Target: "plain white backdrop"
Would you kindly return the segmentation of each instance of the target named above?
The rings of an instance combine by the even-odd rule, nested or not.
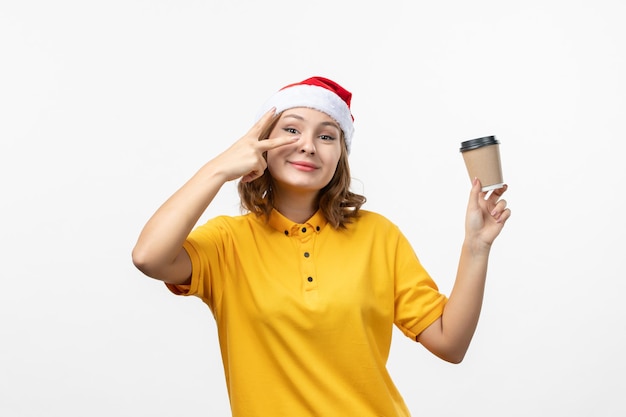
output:
[[[369,198],[364,208],[380,212],[399,225],[444,293],[451,290],[463,233],[463,218],[470,184],[458,149],[461,141],[490,134],[499,137],[512,217],[493,248],[482,318],[472,345],[462,365],[447,365],[397,331],[388,367],[414,416],[625,416],[626,332],[624,214],[624,142],[626,138],[626,3],[619,1],[355,1],[167,1],[163,0],[57,1],[2,0],[0,10],[0,415],[9,417],[68,416],[229,416],[229,410],[214,321],[200,300],[172,296],[161,283],[145,277],[132,266],[130,253],[141,228],[155,209],[206,161],[247,132],[259,107],[278,88],[316,74],[332,78],[352,91],[356,131],[351,158],[354,189]],[[239,212],[236,183],[228,183],[203,218]]]

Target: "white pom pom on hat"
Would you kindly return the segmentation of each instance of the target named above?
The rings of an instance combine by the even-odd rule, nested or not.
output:
[[[277,114],[290,108],[301,107],[311,108],[326,113],[338,123],[343,132],[348,152],[349,154],[354,133],[353,117],[350,108],[352,94],[334,81],[323,77],[315,76],[294,84],[287,85],[270,97],[262,107],[257,116],[257,120],[274,106]]]

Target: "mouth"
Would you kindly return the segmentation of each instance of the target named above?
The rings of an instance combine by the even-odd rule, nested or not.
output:
[[[308,172],[318,169],[316,168],[318,167],[311,163],[300,161],[296,161],[292,162],[289,162],[293,167],[299,170]]]

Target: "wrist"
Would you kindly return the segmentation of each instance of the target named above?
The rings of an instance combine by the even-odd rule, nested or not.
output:
[[[222,185],[227,182],[231,180],[234,175],[228,171],[228,167],[223,166],[214,160],[211,160],[204,165],[200,170],[197,175],[200,176],[203,182],[218,183]]]
[[[490,252],[491,247],[491,243],[485,242],[479,239],[474,239],[466,237],[463,243],[463,250],[470,254],[474,257],[488,257]]]

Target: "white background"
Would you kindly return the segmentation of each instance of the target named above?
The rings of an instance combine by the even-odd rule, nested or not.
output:
[[[202,165],[247,131],[260,105],[278,88],[316,74],[332,78],[352,91],[356,130],[351,161],[355,190],[368,196],[367,209],[381,212],[401,227],[444,293],[451,290],[462,237],[463,219],[470,184],[458,148],[461,141],[494,133],[500,141],[507,196],[513,215],[493,248],[482,318],[467,357],[461,365],[447,364],[396,332],[388,367],[414,416],[625,416],[625,364],[624,241],[625,221],[623,145],[626,138],[626,4],[622,1],[336,1],[51,1],[3,0],[0,4],[0,415],[5,416],[229,416],[214,320],[200,300],[172,296],[161,283],[142,276],[131,264],[130,253],[141,228],[157,207]],[[228,183],[204,217],[239,213],[235,183]]]

